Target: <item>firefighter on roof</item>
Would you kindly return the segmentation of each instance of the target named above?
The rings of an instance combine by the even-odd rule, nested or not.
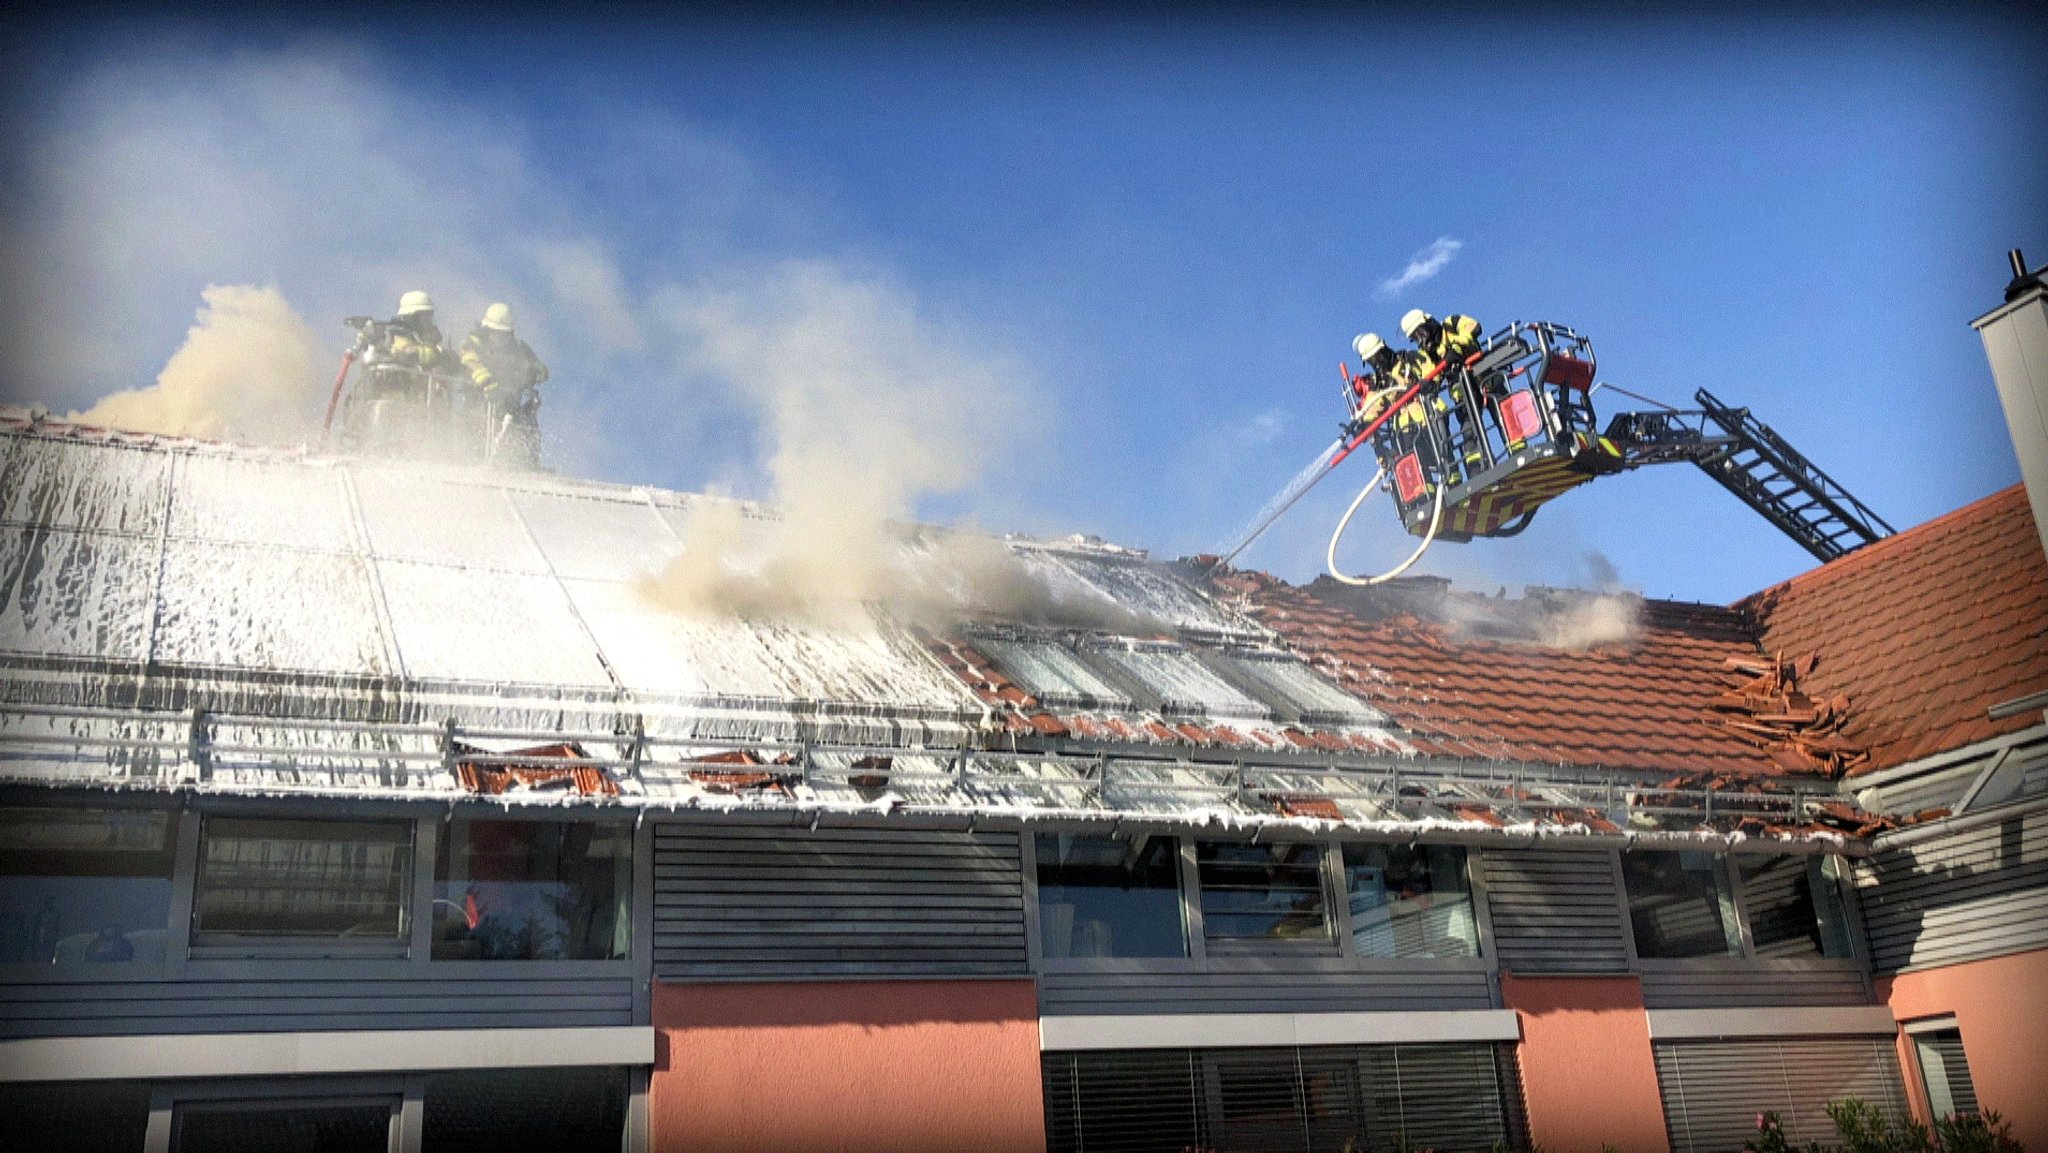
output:
[[[396,316],[385,327],[386,338],[379,356],[384,363],[428,373],[453,370],[454,359],[447,349],[443,335],[435,323],[434,303],[425,291],[413,290],[401,295]]]
[[[510,307],[502,302],[489,305],[478,325],[462,342],[460,362],[498,420],[510,419],[505,427],[529,462],[537,458],[538,442],[537,412],[539,405],[538,385],[549,379],[549,371],[532,349],[515,335]]]

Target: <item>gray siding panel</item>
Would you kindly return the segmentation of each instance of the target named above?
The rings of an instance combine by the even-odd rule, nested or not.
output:
[[[633,1024],[633,981],[630,977],[525,979],[510,974],[502,978],[450,980],[399,979],[369,980],[320,979],[24,983],[0,986],[0,1038],[64,1036],[407,1029],[603,1026]]]
[[[656,976],[674,979],[761,979],[879,975],[1021,975],[1028,972],[1019,842],[1016,834],[893,829],[803,831],[663,823],[655,828],[654,961]]]
[[[1484,971],[1345,972],[1275,961],[1255,972],[1103,973],[1052,972],[1040,974],[1040,1010],[1045,1015],[1326,1012],[1487,1009],[1494,1007],[1490,979]]]
[[[1640,973],[1646,1009],[1667,1009],[1799,1006],[1854,1006],[1874,1003],[1862,969],[1851,962],[1729,961],[1723,964],[1667,969],[1646,969]]]
[[[1579,851],[1552,849],[1488,850],[1480,854],[1496,952],[1501,968],[1516,973],[1622,973],[1628,970],[1627,924],[1623,916],[1612,851]]]
[[[1875,967],[1881,972],[1949,964],[2048,947],[2048,810],[2037,810],[1933,840],[1888,848],[1881,837],[1877,852],[1856,871],[1860,900]]]
[[[1654,1045],[1661,1094],[1673,1153],[1728,1153],[1755,1138],[1758,1112],[1776,1112],[1795,1148],[1813,1140],[1833,1142],[1838,1136],[1824,1109],[1832,1102],[1855,1096],[1885,1111],[1895,1123],[1907,1116],[1904,1088],[1892,1041],[1887,1037],[1826,1038],[1664,1042]]]

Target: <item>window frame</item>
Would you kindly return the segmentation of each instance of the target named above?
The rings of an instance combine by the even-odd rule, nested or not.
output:
[[[1477,956],[1459,958],[1382,957],[1358,954],[1353,940],[1348,901],[1344,899],[1343,854],[1348,845],[1397,845],[1413,843],[1412,839],[1326,836],[1272,838],[1285,841],[1314,843],[1323,846],[1323,879],[1336,946],[1334,953],[1304,952],[1289,956],[1284,949],[1262,953],[1210,951],[1203,917],[1194,834],[1175,830],[1125,829],[1120,832],[1166,836],[1177,843],[1180,856],[1179,899],[1190,952],[1186,958],[1049,958],[1042,955],[1035,832],[1058,829],[1027,830],[1020,836],[1023,870],[1025,927],[1030,971],[1041,973],[1149,974],[1251,974],[1272,972],[1277,961],[1291,972],[1401,975],[1423,973],[1494,973],[1498,968],[1478,847],[1455,839],[1426,842],[1460,848],[1477,931]],[[1080,830],[1083,835],[1102,835],[1102,830]]]
[[[180,920],[182,899],[191,891],[184,867],[184,840],[196,833],[197,817],[172,797],[113,793],[51,793],[21,794],[8,790],[0,793],[0,803],[12,808],[29,809],[160,812],[167,815],[170,897],[166,914],[162,958],[156,961],[99,962],[71,967],[27,962],[0,964],[0,983],[14,984],[158,981],[173,973],[186,944]]]
[[[511,814],[495,809],[472,811],[450,811],[437,821],[421,821],[433,827],[432,838],[415,838],[433,858],[426,869],[415,868],[414,953],[438,973],[475,966],[475,971],[520,975],[545,975],[553,968],[585,974],[633,966],[637,958],[651,956],[652,893],[651,888],[651,842],[643,846],[643,825],[612,814],[573,816],[551,813]],[[607,826],[622,833],[627,856],[622,864],[626,889],[625,929],[626,951],[619,957],[588,959],[529,959],[434,958],[433,921],[436,909],[441,856],[451,843],[450,831],[456,820],[542,824],[583,824]],[[649,941],[641,943],[643,920],[648,924]],[[646,901],[648,913],[642,918],[639,906]]]
[[[419,868],[422,848],[432,851],[433,843],[425,831],[428,823],[413,815],[391,815],[369,810],[352,810],[338,814],[312,814],[301,809],[268,811],[236,808],[207,808],[195,813],[193,845],[183,886],[187,899],[183,925],[186,935],[186,955],[191,962],[277,961],[394,962],[402,965],[418,956],[422,925],[421,902],[421,878],[432,871]],[[224,932],[202,933],[198,925],[206,822],[219,818],[326,824],[386,824],[405,827],[408,862],[399,908],[405,922],[402,931],[393,937],[378,937],[355,943],[340,935],[278,936]]]
[[[1615,877],[1628,953],[1633,971],[1676,973],[1737,967],[1755,970],[1852,972],[1862,974],[1867,984],[1870,976],[1869,952],[1855,886],[1848,872],[1854,866],[1846,856],[1834,853],[1821,854],[1711,851],[1730,887],[1731,903],[1742,948],[1736,953],[1689,957],[1653,957],[1641,955],[1635,938],[1625,862],[1629,852],[1663,852],[1680,850],[1656,849],[1622,849],[1615,853]],[[1844,914],[1850,953],[1848,957],[1807,956],[1775,957],[1759,955],[1751,927],[1745,879],[1737,862],[1741,856],[1808,856],[1834,857],[1844,874],[1836,883]]]

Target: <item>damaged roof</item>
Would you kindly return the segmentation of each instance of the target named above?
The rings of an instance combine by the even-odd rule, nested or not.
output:
[[[1756,655],[1754,630],[1739,611],[1713,606],[1548,590],[1514,601],[1452,592],[1442,580],[1425,578],[1365,589],[1345,587],[1325,577],[1301,588],[1260,573],[1228,573],[1216,581],[1249,615],[1275,630],[1323,672],[1383,709],[1423,745],[1453,754],[1688,773],[1752,775],[1761,768],[1754,747],[1708,723],[1705,704],[1728,687],[1727,662]],[[1604,614],[1617,617],[1610,627],[1572,637],[1568,626]]]
[[[1851,704],[1840,734],[1871,754],[1851,775],[1889,768],[2038,725],[2044,720],[2042,704],[1994,719],[1991,709],[2048,691],[2048,566],[2023,485],[2014,486],[1746,598],[1735,607],[1758,621],[1760,643],[1774,652],[1816,653],[1819,658],[1803,683],[1815,694],[1845,696]]]

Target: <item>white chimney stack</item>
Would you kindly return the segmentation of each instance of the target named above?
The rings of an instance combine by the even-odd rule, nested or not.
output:
[[[2005,291],[2004,304],[1972,322],[1982,338],[2000,396],[2043,548],[2048,550],[2048,268],[2028,272],[2021,250],[2015,249],[2008,254],[2014,276]]]

